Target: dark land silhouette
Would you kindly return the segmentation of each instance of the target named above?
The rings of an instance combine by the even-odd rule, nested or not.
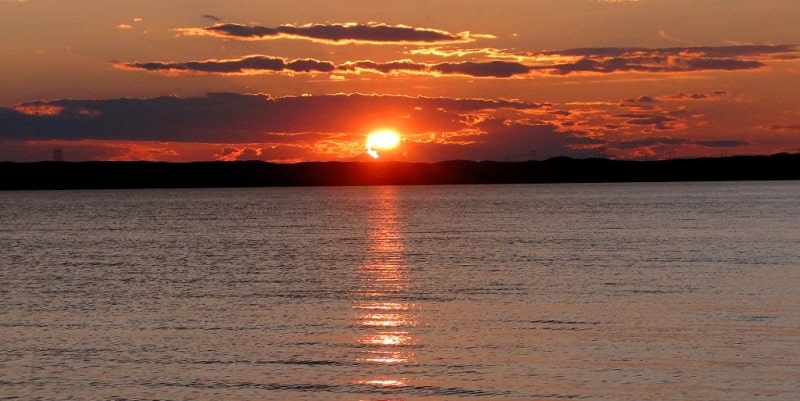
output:
[[[509,162],[481,161],[451,161],[432,163],[413,163],[390,161],[358,162],[309,162],[293,164],[284,164],[255,161],[174,163],[160,162],[48,162],[23,163],[0,162],[0,190],[53,189],[162,188],[221,187],[391,185],[546,183],[643,182],[679,181],[776,180],[800,180],[800,154],[781,153],[769,156],[739,156],[720,158],[679,159],[656,161],[626,161],[602,159],[574,159],[559,157],[541,161]]]

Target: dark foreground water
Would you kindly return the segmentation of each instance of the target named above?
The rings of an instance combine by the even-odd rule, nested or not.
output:
[[[227,189],[41,192],[0,192],[0,399],[95,400],[525,400],[552,399],[637,400],[796,400],[800,393],[800,182],[725,183]]]

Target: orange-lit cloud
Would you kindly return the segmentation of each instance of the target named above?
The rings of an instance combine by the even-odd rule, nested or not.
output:
[[[403,134],[403,141],[388,155],[410,161],[461,159],[484,160],[527,160],[535,155],[541,159],[557,156],[594,157],[601,152],[613,158],[666,157],[679,148],[683,154],[706,155],[714,149],[749,149],[755,146],[777,150],[788,149],[789,133],[796,133],[800,126],[793,124],[755,126],[751,128],[776,131],[772,145],[721,133],[706,132],[708,124],[700,107],[710,106],[709,101],[734,103],[722,90],[709,93],[646,95],[619,101],[573,103],[559,107],[550,104],[491,99],[352,94],[278,97],[221,93],[189,98],[170,97],[93,100],[72,99],[27,103],[0,110],[0,159],[13,160],[46,159],[55,146],[64,149],[65,159],[72,157],[93,160],[263,160],[287,162],[309,160],[355,160],[365,155],[363,148],[367,133],[379,127],[390,127]]]
[[[764,67],[766,61],[800,59],[800,47],[793,45],[762,46],[758,45],[745,45],[741,46],[653,48],[591,48],[541,53],[545,55],[556,55],[562,57],[574,57],[573,61],[546,65],[539,65],[531,68],[551,74],[564,75],[575,73],[597,73],[604,74],[618,72],[663,73],[720,70],[746,70]]]
[[[302,59],[288,60],[283,58],[257,55],[236,59],[214,60],[179,62],[141,62],[119,63],[114,64],[115,68],[161,72],[170,74],[179,73],[241,74],[276,72],[332,72],[335,68],[334,63],[310,59]]]
[[[368,60],[349,62],[336,66],[331,62],[311,59],[288,60],[283,58],[263,55],[252,55],[238,59],[212,60],[178,62],[139,62],[115,63],[114,68],[129,70],[140,70],[163,73],[169,75],[185,73],[198,73],[231,75],[287,72],[285,73],[352,72],[369,72],[386,74],[397,73],[405,73],[426,74],[432,76],[455,75],[478,77],[506,78],[517,75],[523,75],[529,72],[529,68],[519,63],[503,61],[443,63],[432,64],[418,63],[408,60],[398,60],[381,63]]]
[[[180,35],[194,36],[199,35],[205,35],[244,40],[283,39],[303,39],[321,43],[338,45],[349,44],[414,44],[471,42],[479,38],[493,38],[493,35],[473,34],[469,32],[451,33],[443,30],[413,27],[402,25],[391,25],[374,22],[364,24],[351,23],[316,24],[296,25],[287,24],[274,27],[268,27],[257,25],[246,25],[230,23],[220,23],[209,27],[199,28],[181,28],[174,30]]]
[[[800,124],[783,125],[775,124],[773,125],[765,126],[762,128],[770,129],[768,130],[785,131],[800,131]]]
[[[436,47],[409,50],[409,54],[445,57],[468,57],[482,61],[495,60],[512,60],[528,67],[535,72],[554,75],[569,75],[575,73],[590,73],[605,74],[617,72],[666,73],[717,70],[746,70],[764,67],[768,61],[793,60],[800,59],[800,45],[737,45],[735,46],[700,46],[657,48],[585,48],[536,52],[523,52],[506,49],[486,48],[463,49],[454,47]]]
[[[14,106],[12,109],[19,113],[32,116],[56,116],[62,113],[63,107],[46,103],[46,102],[39,101],[31,103]]]
[[[502,61],[479,62],[440,63],[434,64],[416,63],[409,60],[399,60],[380,63],[368,60],[349,62],[336,66],[331,62],[309,59],[288,60],[278,57],[254,55],[238,59],[193,61],[181,62],[140,62],[114,63],[115,68],[127,70],[139,70],[163,73],[169,75],[188,73],[200,73],[229,75],[275,73],[288,73],[369,72],[386,74],[401,73],[425,74],[430,76],[461,75],[459,76],[505,78],[528,73],[530,68],[518,63]]]
[[[384,74],[422,74],[432,76],[460,76],[490,78],[502,78],[532,76],[537,74],[558,75],[569,75],[577,73],[609,74],[619,72],[656,73],[669,73],[720,70],[730,71],[755,69],[765,67],[767,61],[800,59],[800,49],[796,46],[738,46],[644,49],[607,48],[597,49],[576,49],[557,52],[510,56],[524,61],[494,60],[430,63],[418,62],[408,59],[379,62],[368,60],[351,61],[336,65],[330,61],[307,59],[288,60],[280,57],[261,55],[253,55],[235,59],[176,62],[141,62],[115,63],[115,67],[123,69],[153,71],[170,74],[184,73],[235,74],[248,74],[278,72],[298,73],[369,72]],[[503,57],[498,53],[489,52],[480,54]]]
[[[423,73],[428,71],[429,66],[423,63],[418,63],[408,59],[383,62],[377,62],[369,60],[363,60],[359,61],[347,62],[337,67],[338,70],[343,71],[359,72],[362,71],[378,72],[386,74],[397,72],[406,72]]]
[[[424,74],[432,76],[450,76],[457,75],[475,77],[507,78],[517,75],[525,75],[530,71],[527,66],[514,62],[500,61],[440,63],[431,64],[414,62],[410,60],[400,60],[381,63],[367,60],[363,61],[350,62],[340,65],[337,69],[343,71],[365,71],[383,73],[404,73]]]

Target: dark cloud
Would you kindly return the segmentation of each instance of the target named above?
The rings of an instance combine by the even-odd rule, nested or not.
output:
[[[277,29],[260,26],[249,26],[231,23],[225,23],[223,24],[218,24],[202,29],[214,35],[227,37],[250,38],[258,38],[275,36],[279,35]]]
[[[683,145],[691,143],[687,140],[682,138],[656,137],[647,138],[625,141],[614,142],[613,146],[620,149],[633,149],[660,145],[672,146]]]
[[[565,75],[582,72],[601,73],[625,72],[660,73],[714,70],[748,70],[764,67],[766,61],[775,60],[796,59],[800,58],[800,47],[793,45],[759,46],[745,46],[695,47],[667,48],[583,48],[539,53],[539,55],[558,58],[575,59],[567,62],[539,65],[531,68],[555,75]]]
[[[507,78],[516,75],[528,73],[529,68],[519,63],[502,61],[484,62],[445,63],[435,64],[416,63],[410,60],[399,60],[380,63],[368,60],[349,62],[336,66],[331,62],[311,59],[292,60],[288,61],[282,58],[262,55],[253,55],[241,59],[176,62],[140,62],[118,63],[114,66],[121,69],[142,70],[172,74],[183,73],[237,74],[267,72],[327,72],[340,71],[344,72],[367,71],[386,74],[396,72],[404,72],[423,73],[433,75],[460,75],[478,77]]]
[[[655,108],[656,99],[645,95],[643,95],[635,99],[631,98],[625,99],[621,106],[632,109],[645,110],[651,110]]]
[[[694,142],[694,144],[701,146],[719,148],[727,148],[748,145],[748,142],[733,140],[713,140],[709,141],[702,141]]]
[[[430,141],[410,143],[406,144],[409,155],[425,160],[448,160],[457,159],[511,161],[519,161],[535,159],[541,160],[553,157],[567,155],[574,157],[592,157],[596,155],[596,148],[602,145],[603,141],[584,137],[572,132],[560,132],[556,126],[549,124],[530,124],[516,123],[498,119],[487,119],[474,127],[478,130],[451,134],[445,137]]]
[[[632,113],[627,113],[625,114],[619,114],[615,116],[618,117],[625,118],[625,124],[632,125],[638,125],[651,126],[656,129],[663,130],[673,129],[673,127],[669,124],[678,120],[674,118],[662,115],[656,115]]]
[[[502,61],[494,61],[492,62],[472,62],[450,63],[442,63],[431,66],[432,70],[447,74],[455,74],[479,77],[496,77],[503,78],[510,77],[514,75],[527,74],[531,68],[519,63]]]
[[[208,14],[205,14],[200,17],[203,19],[209,20],[213,22],[222,22],[222,19],[216,16]]]
[[[260,158],[260,152],[256,149],[250,148],[246,148],[241,151],[242,152],[238,155],[237,160],[259,160]]]
[[[710,96],[703,94],[693,94],[689,95],[684,93],[679,93],[675,95],[670,97],[672,99],[686,99],[699,100],[706,99]]]
[[[671,101],[683,100],[692,101],[710,101],[717,100],[723,96],[727,95],[727,92],[723,91],[714,91],[710,93],[697,93],[689,94],[682,92],[676,94],[656,97],[658,100]]]
[[[493,150],[492,159],[497,160],[522,160],[533,158],[534,151],[537,158],[543,159],[570,154],[574,157],[592,157],[596,155],[595,148],[603,144],[603,140],[587,137],[579,131],[561,131],[557,126],[550,124],[534,124],[512,123],[501,120],[488,120],[479,126],[490,134],[485,137],[482,146]]]
[[[240,74],[250,72],[332,72],[335,68],[333,63],[311,59],[287,60],[276,57],[257,55],[239,59],[225,60],[214,60],[179,62],[135,62],[114,64],[119,68],[171,73],[187,73],[192,72],[222,74]]]
[[[800,124],[785,125],[781,125],[775,124],[773,125],[765,126],[764,128],[771,130],[775,130],[782,131],[786,130],[791,131],[796,130],[800,130]]]
[[[332,72],[335,68],[333,63],[325,61],[321,61],[313,59],[299,59],[290,61],[285,65],[288,70],[299,72]]]
[[[678,60],[676,63],[682,65],[681,70],[691,71],[704,70],[741,70],[754,69],[765,66],[764,62],[756,61],[743,60],[724,58],[699,58],[695,59]]]
[[[203,28],[193,28],[177,29],[178,32],[188,35],[209,35],[239,39],[275,39],[280,38],[303,39],[333,44],[362,43],[389,44],[470,42],[477,38],[492,37],[489,35],[476,35],[465,32],[455,34],[443,30],[377,23],[358,24],[354,23],[336,24],[281,25],[274,28],[256,25],[245,25],[230,23],[223,23]]]
[[[579,48],[557,51],[544,52],[541,54],[596,58],[608,58],[619,57],[623,58],[680,56],[685,57],[733,58],[742,57],[760,57],[782,55],[789,55],[795,59],[800,58],[800,46],[796,45],[741,45],[737,46],[708,46],[686,47],[656,48],[620,48],[616,47],[594,48]]]
[[[500,100],[436,98],[380,95],[334,95],[273,98],[265,95],[246,95],[221,93],[191,98],[163,97],[140,99],[81,100],[71,99],[23,104],[10,108],[0,108],[0,140],[128,140],[217,143],[282,143],[313,142],[327,138],[330,133],[363,133],[382,125],[396,127],[408,133],[427,132],[433,129],[444,131],[458,131],[468,126],[460,118],[464,114],[482,111],[491,112],[500,109],[525,110],[541,108],[539,104]]]
[[[559,75],[566,75],[578,72],[608,73],[619,72],[636,72],[651,73],[684,72],[708,70],[738,70],[753,69],[765,66],[763,62],[731,59],[671,59],[658,56],[656,57],[635,57],[627,58],[617,57],[601,60],[585,58],[575,62],[558,64],[551,66],[537,67],[537,69],[544,70]]]
[[[663,150],[676,147],[695,146],[717,148],[730,148],[747,145],[750,143],[736,140],[722,140],[694,141],[683,138],[657,137],[649,137],[635,140],[613,142],[609,145],[615,148],[624,150],[645,149],[661,149]]]
[[[379,63],[371,61],[361,61],[346,63],[338,67],[341,70],[369,70],[384,73],[389,73],[399,71],[407,71],[421,73],[427,73],[437,75],[459,75],[479,77],[507,78],[515,75],[526,74],[529,72],[529,67],[519,63],[502,61],[479,62],[442,63],[434,64],[416,63],[410,60],[400,60],[383,63]]]
[[[345,71],[368,70],[383,73],[390,73],[398,71],[424,72],[430,67],[423,63],[417,63],[410,60],[400,60],[381,63],[368,60],[364,60],[362,61],[348,62],[336,67],[340,70]]]

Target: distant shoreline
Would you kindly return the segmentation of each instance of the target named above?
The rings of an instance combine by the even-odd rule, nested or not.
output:
[[[800,154],[781,153],[769,156],[739,156],[720,158],[679,159],[656,161],[630,161],[599,159],[574,159],[559,157],[541,161],[511,162],[475,161],[451,161],[432,163],[413,163],[390,161],[360,162],[308,162],[293,164],[285,164],[256,161],[174,163],[160,162],[40,162],[28,163],[0,162],[0,190],[164,188],[237,187],[310,186],[409,185],[533,183],[657,182],[682,181],[791,180],[800,180]]]

